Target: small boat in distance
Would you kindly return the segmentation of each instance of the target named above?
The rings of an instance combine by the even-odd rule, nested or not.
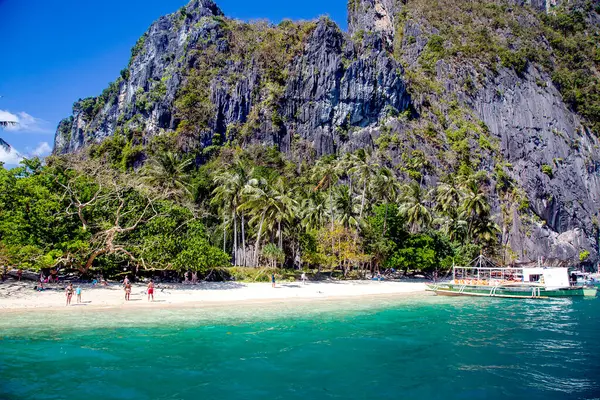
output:
[[[453,267],[453,275],[451,281],[429,284],[427,289],[439,295],[452,296],[470,296],[516,298],[534,298],[539,299],[559,297],[591,297],[596,296],[598,288],[594,286],[581,283],[581,281],[569,281],[569,268],[557,267],[499,267],[491,261],[480,255],[466,267]]]

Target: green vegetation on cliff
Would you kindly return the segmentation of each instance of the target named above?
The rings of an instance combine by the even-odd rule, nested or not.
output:
[[[419,58],[421,70],[431,79],[435,79],[435,64],[438,60],[447,59],[459,63],[470,62],[483,74],[479,79],[484,79],[486,73],[492,73],[500,67],[512,69],[519,75],[524,74],[530,64],[538,66],[548,73],[568,104],[585,119],[595,133],[600,136],[600,32],[598,27],[588,23],[586,17],[591,11],[591,3],[576,2],[564,4],[546,13],[500,1],[488,1],[476,2],[465,0],[450,1],[434,0],[409,0],[398,16],[395,50],[400,58],[403,40],[412,43],[404,36],[404,25],[410,20],[421,23],[434,31]]]

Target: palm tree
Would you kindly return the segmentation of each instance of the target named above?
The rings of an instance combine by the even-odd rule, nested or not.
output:
[[[437,187],[436,200],[437,205],[436,206],[437,211],[445,215],[453,215],[457,213],[466,195],[463,189],[458,183],[454,177],[450,176],[447,181],[442,183]]]
[[[440,225],[444,231],[452,241],[464,243],[465,238],[467,237],[468,223],[464,217],[464,212],[457,211],[453,214],[449,215],[445,215],[435,220],[434,223]]]
[[[354,184],[353,175],[349,171],[356,166],[356,162],[357,160],[356,156],[352,153],[345,153],[337,162],[337,166],[340,173],[340,178],[347,179],[350,193],[354,193],[354,189],[353,182]]]
[[[313,170],[313,179],[317,180],[319,184],[314,188],[314,192],[326,187],[328,191],[329,207],[332,232],[334,228],[334,221],[335,219],[333,207],[332,190],[339,179],[341,174],[341,164],[337,163],[333,160],[321,159],[316,164]]]
[[[403,192],[400,199],[399,214],[405,218],[409,226],[410,233],[416,233],[421,229],[429,226],[432,221],[432,216],[430,211],[426,204],[427,194],[418,182],[411,182],[411,183],[403,186]]]
[[[244,189],[244,201],[238,208],[240,211],[247,210],[252,217],[249,222],[252,224],[258,224],[258,227],[254,258],[254,266],[258,265],[260,250],[260,245],[263,232],[277,224],[278,228],[277,234],[280,243],[282,246],[282,224],[293,218],[296,202],[285,189],[285,185],[282,178],[270,187],[264,179],[251,179]]]
[[[271,188],[274,194],[275,205],[276,209],[273,216],[277,223],[277,235],[279,242],[279,248],[283,249],[283,239],[282,224],[290,224],[295,218],[298,204],[293,196],[290,189],[283,178],[279,178]]]
[[[251,179],[245,187],[243,193],[244,197],[244,201],[239,207],[239,211],[248,211],[251,216],[249,223],[254,224],[258,223],[258,228],[256,241],[254,250],[253,265],[255,267],[258,263],[258,258],[260,247],[260,242],[263,231],[264,222],[268,214],[272,212],[271,207],[271,198],[266,186],[266,182],[262,179]]]
[[[184,194],[190,194],[187,171],[193,162],[192,158],[170,152],[159,154],[150,160],[146,167],[144,180],[151,185],[162,189],[164,195],[169,198],[175,198],[180,197]]]
[[[463,242],[467,236],[468,224],[465,218],[465,213],[462,207],[466,195],[463,188],[454,177],[450,175],[447,179],[438,186],[436,190],[436,211],[442,216],[435,221],[444,228],[443,229],[450,239],[456,241]]]
[[[303,194],[305,197],[301,200],[299,209],[301,210],[301,215],[300,215],[303,226],[307,229],[317,229],[324,225],[327,215],[326,201],[321,192],[316,192],[310,191]]]
[[[488,246],[495,243],[500,232],[500,228],[496,223],[489,218],[485,217],[486,218],[479,219],[474,223],[472,229],[473,233],[473,237],[475,237],[479,243]]]
[[[362,185],[361,202],[359,216],[359,218],[362,218],[365,204],[367,189],[368,185],[372,178],[374,176],[378,173],[381,167],[373,160],[372,156],[361,149],[356,152],[353,156],[354,166],[348,170],[349,174],[353,175],[357,177],[358,183]]]
[[[337,212],[337,220],[346,228],[352,226],[359,230],[361,225],[361,217],[357,213],[353,198],[347,185],[342,185],[337,188],[335,199],[335,208]]]
[[[392,171],[388,168],[382,167],[377,173],[372,181],[371,191],[377,200],[384,203],[385,207],[385,211],[383,233],[385,235],[387,228],[388,208],[388,204],[396,200],[400,191],[401,187],[399,183],[396,179]]]
[[[211,204],[219,206],[219,211],[222,216],[223,238],[223,251],[226,252],[226,235],[228,223],[227,223],[232,216],[235,220],[235,205],[234,207],[236,193],[234,187],[235,177],[233,173],[227,172],[220,173],[215,176],[214,181],[216,187],[213,191],[213,197],[211,201]],[[235,250],[235,242],[234,245],[234,266],[236,263]]]
[[[239,218],[240,220],[243,264],[246,258],[245,255],[246,248],[245,239],[245,218],[244,213],[238,210],[243,200],[243,191],[249,180],[251,173],[248,173],[248,169],[246,165],[237,159],[230,170],[220,172],[215,174],[214,181],[216,187],[213,192],[213,198],[211,203],[217,205],[222,205],[222,208],[224,229],[226,229],[225,219],[230,219],[233,224],[233,253],[234,265],[237,265],[238,257],[238,213],[240,214]]]
[[[490,210],[490,207],[487,201],[486,195],[481,185],[475,181],[472,180],[467,183],[467,193],[464,202],[464,209],[470,217],[488,214]]]
[[[464,211],[465,217],[468,222],[467,235],[467,239],[474,237],[474,226],[477,222],[477,220],[483,220],[488,219],[490,212],[490,207],[487,201],[486,195],[480,182],[475,179],[468,179],[466,186],[467,192],[461,209]]]

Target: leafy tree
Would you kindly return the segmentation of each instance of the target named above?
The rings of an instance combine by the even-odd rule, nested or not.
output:
[[[183,240],[182,246],[182,250],[178,253],[173,262],[173,267],[180,271],[185,271],[190,270],[204,272],[209,269],[228,266],[230,262],[229,256],[209,243],[204,231],[202,224],[196,222],[191,224]]]

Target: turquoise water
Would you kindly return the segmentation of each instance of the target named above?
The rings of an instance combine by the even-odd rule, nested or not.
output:
[[[277,304],[205,309],[118,311],[79,311],[55,312],[0,315],[0,399],[316,399],[600,399],[600,300],[569,299],[550,301],[426,297],[416,299]]]

